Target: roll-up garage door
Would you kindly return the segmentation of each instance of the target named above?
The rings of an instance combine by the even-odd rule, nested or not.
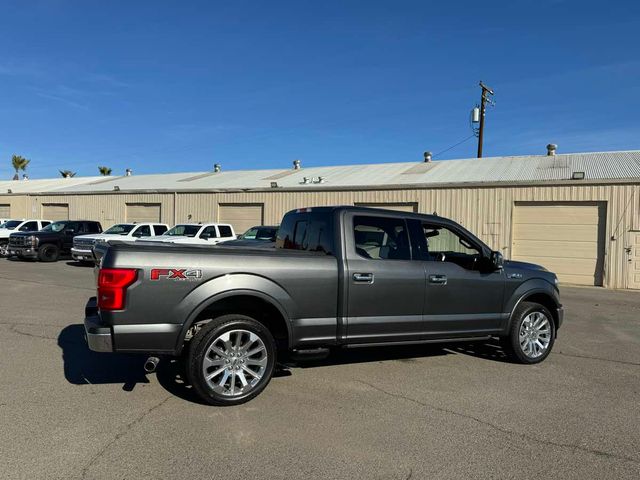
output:
[[[157,203],[126,203],[126,218],[128,222],[135,222],[139,223],[148,222],[160,222],[161,216],[161,204]]]
[[[10,205],[8,204],[0,204],[0,218],[10,218]]]
[[[57,204],[51,203],[47,204],[42,204],[42,218],[47,220],[56,221],[65,220],[69,220],[69,208],[68,204],[64,204],[60,203]]]
[[[236,234],[241,234],[253,226],[259,225],[263,225],[263,204],[220,204],[218,219],[219,223],[228,223],[232,225]]]
[[[512,258],[518,260],[539,264],[556,273],[561,282],[586,285],[602,285],[603,279],[605,220],[606,211],[603,203],[536,203],[516,204],[514,208]]]
[[[369,207],[374,208],[378,208],[398,211],[407,212],[412,212],[414,213],[418,211],[418,203],[355,203],[355,206]]]

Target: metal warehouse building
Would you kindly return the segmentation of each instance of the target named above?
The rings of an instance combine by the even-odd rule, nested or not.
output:
[[[640,289],[640,151],[563,154],[550,150],[547,155],[422,162],[303,168],[298,164],[289,169],[208,172],[57,179],[0,182],[0,217],[40,217],[50,219],[97,219],[105,226],[124,221],[160,221],[171,224],[188,221],[215,221],[232,223],[239,232],[255,224],[277,224],[286,211],[300,207],[326,205],[364,205],[443,215],[454,219],[475,233],[489,245],[504,252],[505,257],[539,263],[558,273],[560,280],[566,283]]]

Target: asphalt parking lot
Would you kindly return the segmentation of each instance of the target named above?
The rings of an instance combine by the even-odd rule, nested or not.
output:
[[[243,406],[221,409],[199,404],[178,377],[179,365],[164,361],[156,374],[144,375],[141,357],[90,353],[83,342],[81,322],[86,299],[94,293],[92,269],[65,262],[44,264],[0,259],[0,478],[147,478],[276,479],[577,478],[640,478],[640,293],[589,288],[562,288],[567,317],[551,357],[537,367],[508,364],[495,346],[473,344],[358,350],[335,354],[322,363],[281,370],[261,396]]]

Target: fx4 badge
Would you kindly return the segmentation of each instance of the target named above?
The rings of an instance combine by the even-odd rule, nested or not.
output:
[[[155,281],[163,279],[176,280],[183,281],[187,280],[196,281],[202,278],[202,271],[198,269],[186,269],[172,268],[168,269],[163,268],[159,269],[152,269],[150,273],[150,280]]]

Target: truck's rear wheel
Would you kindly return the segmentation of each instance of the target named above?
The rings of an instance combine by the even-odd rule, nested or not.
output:
[[[39,247],[38,252],[38,259],[43,262],[54,262],[58,260],[60,253],[58,246],[53,244],[46,244]]]
[[[502,339],[503,346],[512,359],[519,363],[532,364],[542,362],[550,353],[555,340],[555,327],[551,313],[543,305],[532,302],[522,302],[515,311],[509,334]]]
[[[263,325],[250,317],[242,315],[224,315],[213,320],[200,329],[193,339],[189,349],[186,368],[190,383],[200,398],[211,405],[238,405],[255,397],[267,386],[274,372],[276,357],[276,348],[274,339],[270,331]]]

